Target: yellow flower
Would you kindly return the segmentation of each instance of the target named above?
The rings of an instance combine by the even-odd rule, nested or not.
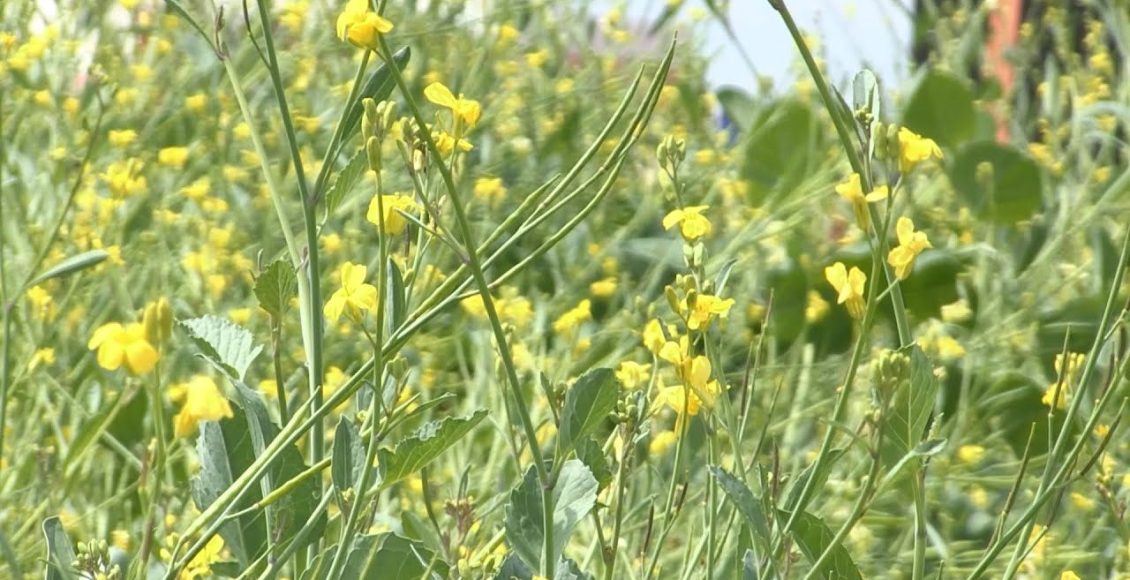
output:
[[[899,244],[889,252],[887,261],[895,270],[895,274],[899,280],[904,280],[909,276],[918,255],[927,248],[933,248],[924,232],[914,230],[914,225],[911,219],[901,216],[896,223],[896,232]]]
[[[1077,574],[1070,570],[1066,570],[1061,573],[1059,580],[1081,580]]]
[[[344,9],[337,19],[336,28],[338,38],[357,47],[372,50],[377,50],[380,35],[390,32],[394,27],[392,23],[371,10],[369,0],[349,0]]]
[[[693,306],[688,306],[686,298],[681,305],[681,312],[686,318],[688,330],[706,330],[709,326],[714,317],[726,318],[735,301],[731,299],[721,299],[715,296],[703,294],[696,297]]]
[[[454,118],[464,123],[467,128],[475,126],[481,115],[481,107],[478,101],[464,98],[461,93],[457,98],[447,86],[439,82],[433,82],[424,89],[424,94],[427,99],[434,104],[451,110]]]
[[[449,156],[457,147],[460,152],[467,152],[475,148],[468,140],[460,138],[457,142],[451,134],[444,131],[435,131],[432,135],[436,145],[436,148],[442,156]]]
[[[943,321],[949,323],[959,323],[967,321],[972,315],[972,311],[969,306],[969,304],[964,298],[941,307],[941,316]]]
[[[861,179],[858,173],[853,173],[848,179],[835,187],[835,191],[842,197],[850,202],[858,224],[861,229],[867,231],[870,226],[870,214],[867,205],[869,203],[886,199],[889,194],[887,186],[881,186],[866,194],[862,190]]]
[[[957,458],[963,463],[974,465],[979,464],[984,457],[986,450],[982,445],[968,444],[958,448],[957,453]]]
[[[607,298],[615,294],[617,287],[617,279],[613,277],[609,277],[592,283],[590,285],[590,291],[592,295],[598,298]]]
[[[862,318],[864,311],[865,303],[863,294],[867,277],[858,267],[852,267],[849,273],[842,262],[837,262],[831,266],[825,268],[825,277],[838,294],[837,303],[844,304],[851,316],[856,319]]]
[[[646,324],[642,334],[642,340],[645,347],[656,356],[659,352],[668,341],[668,337],[664,335],[660,320],[652,319]]]
[[[701,405],[712,406],[720,389],[717,381],[711,380],[712,366],[708,358],[702,355],[692,356],[690,352],[690,344],[688,338],[684,336],[678,342],[668,341],[658,353],[660,358],[674,365],[676,373],[683,385],[662,389],[655,404],[666,404],[681,415],[685,412],[692,416],[696,415]],[[689,388],[691,396],[689,401],[685,401],[684,386]]]
[[[932,159],[943,159],[943,154],[936,142],[931,139],[923,137],[902,126],[898,132],[899,152],[899,168],[902,173],[907,173],[913,170],[919,163]]]
[[[110,130],[108,133],[108,139],[112,146],[119,148],[123,148],[133,143],[137,137],[136,131],[129,129],[125,129],[123,130]]]
[[[158,162],[162,165],[172,167],[176,169],[180,169],[184,167],[188,159],[189,152],[187,147],[166,147],[158,151]]]
[[[669,450],[678,442],[678,435],[673,431],[667,430],[660,432],[653,436],[648,448],[650,456],[659,457],[666,455]]]
[[[383,225],[383,232],[388,235],[398,235],[404,231],[407,225],[408,221],[403,214],[416,212],[420,207],[412,196],[401,194],[381,195],[379,204],[375,195],[370,203],[367,214],[367,220],[375,225]],[[383,216],[381,211],[383,205]]]
[[[159,357],[159,353],[147,339],[144,324],[132,323],[125,326],[117,322],[105,324],[96,329],[88,343],[88,349],[97,351],[97,360],[99,365],[106,370],[116,370],[124,364],[130,373],[136,375],[147,373],[154,368]]]
[[[711,233],[713,224],[701,213],[710,206],[691,206],[685,208],[673,210],[664,217],[662,222],[664,229],[669,230],[678,225],[682,236],[687,242],[692,242]]]
[[[814,290],[810,290],[807,295],[807,302],[805,312],[805,319],[809,324],[813,324],[822,320],[827,314],[830,309],[828,302],[823,299],[819,292]]]
[[[373,286],[364,282],[367,272],[367,267],[347,261],[341,268],[340,272],[341,286],[326,303],[324,310],[326,316],[329,320],[338,321],[344,312],[352,320],[359,321],[366,312],[377,308],[377,289]]]
[[[507,191],[503,183],[502,178],[496,178],[480,177],[475,181],[473,189],[473,195],[478,199],[494,204],[505,198]]]
[[[554,331],[559,334],[565,334],[574,331],[582,323],[587,320],[591,319],[591,301],[588,299],[583,299],[573,308],[561,315],[553,324]]]
[[[1068,353],[1065,361],[1063,354],[1057,354],[1054,364],[1057,376],[1062,376],[1062,380],[1049,385],[1042,398],[1042,404],[1051,407],[1055,396],[1055,409],[1065,409],[1067,396],[1076,381],[1078,373],[1082,369],[1085,359],[1085,355],[1081,353]],[[1058,389],[1058,396],[1055,394]]]
[[[625,389],[632,390],[637,388],[647,382],[650,376],[651,365],[638,363],[631,361],[623,361],[615,371],[615,375]]]
[[[142,168],[141,163],[134,159],[110,163],[102,177],[107,184],[113,197],[121,198],[138,194],[148,186],[145,176],[138,175]]]
[[[42,364],[53,364],[56,360],[55,349],[48,347],[46,348],[41,348],[36,350],[28,364],[28,372],[32,371],[37,368]]]
[[[224,542],[220,535],[216,534],[210,539],[205,546],[186,566],[181,572],[177,580],[194,580],[198,578],[212,577],[211,564],[223,560],[222,554],[224,547]]]
[[[174,419],[174,429],[176,437],[189,437],[194,434],[200,421],[217,421],[221,419],[233,417],[233,412],[229,402],[213,379],[203,375],[198,375],[191,378],[188,382],[171,386],[169,395],[173,402],[182,404],[181,409]]]

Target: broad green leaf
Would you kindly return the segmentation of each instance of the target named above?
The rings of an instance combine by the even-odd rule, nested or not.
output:
[[[495,576],[495,580],[530,580],[534,575],[534,571],[525,563],[523,559],[514,552],[510,552],[506,557]]]
[[[389,298],[387,305],[388,311],[386,316],[390,334],[400,327],[407,315],[405,284],[404,279],[399,267],[394,260],[388,259],[388,288]]]
[[[562,552],[578,522],[588,514],[595,505],[597,492],[597,482],[589,470],[579,460],[568,460],[562,466],[552,489],[553,501],[553,541],[551,558],[560,559]],[[505,530],[507,538],[515,552],[532,568],[540,568],[544,536],[544,524],[541,489],[532,465],[518,486],[512,490],[506,512]]]
[[[817,120],[808,106],[798,101],[786,100],[774,104],[763,110],[753,122],[750,137],[744,153],[741,168],[741,176],[751,183],[751,203],[760,204],[773,195],[787,196],[808,176],[817,162],[823,160],[823,154],[815,154],[821,147],[822,139]]]
[[[332,215],[353,189],[357,186],[364,174],[368,169],[368,158],[364,146],[355,152],[346,165],[336,176],[327,190],[326,199],[326,209],[327,215]]]
[[[344,118],[343,132],[341,141],[343,145],[350,140],[360,127],[363,111],[362,101],[366,98],[371,98],[375,101],[379,102],[388,98],[395,86],[395,81],[386,64],[382,63],[370,77],[362,89],[356,102],[352,104]],[[405,46],[393,54],[393,61],[399,70],[403,71],[411,55],[410,47]]]
[[[715,94],[718,101],[726,118],[743,133],[749,131],[757,111],[754,99],[741,88],[727,86],[718,89]]]
[[[600,489],[604,489],[611,483],[613,476],[603,450],[600,445],[591,438],[587,438],[579,442],[576,449],[577,458],[588,467],[597,481]]]
[[[235,408],[235,418],[218,422],[206,421],[200,424],[196,447],[201,468],[190,482],[191,495],[198,509],[204,510],[223,494],[237,477],[250,465],[254,458],[254,451],[245,424],[246,420],[242,409]],[[260,511],[225,523],[218,530],[226,546],[245,567],[265,545],[266,535],[265,521]],[[233,508],[238,511],[249,507],[262,498],[259,486],[253,486]]]
[[[74,571],[75,552],[59,517],[52,516],[45,519],[42,524],[42,529],[46,539],[47,547],[46,580],[66,580],[77,577]]]
[[[359,440],[360,436],[356,428],[351,421],[344,417],[339,420],[334,436],[331,474],[332,482],[339,493],[355,487],[360,478],[360,472],[364,465],[364,451]]]
[[[946,147],[955,147],[973,137],[976,126],[976,115],[973,94],[966,82],[953,74],[937,70],[932,70],[927,72],[919,79],[903,111],[902,124],[909,129]]]
[[[568,559],[560,559],[556,565],[554,579],[557,580],[590,580],[592,576],[584,572],[575,561]]]
[[[803,511],[798,517],[791,533],[792,538],[810,563],[814,563],[831,543],[834,535],[823,520]],[[834,548],[830,557],[817,572],[819,577],[831,580],[861,580],[862,576],[846,548],[841,543]],[[779,517],[783,521],[788,518],[789,513],[779,510]]]
[[[756,557],[752,549],[747,549],[742,559],[742,580],[757,580],[760,576]]]
[[[558,461],[564,459],[573,448],[595,431],[615,408],[619,389],[613,370],[606,368],[597,368],[589,371],[582,375],[567,392],[562,412],[557,456]]]
[[[725,494],[745,519],[747,524],[753,532],[759,546],[763,548],[767,545],[770,538],[768,523],[760,502],[744,483],[717,465],[712,465],[709,469]]]
[[[823,462],[822,468],[816,472],[817,463],[813,463],[804,468],[800,474],[789,482],[788,489],[785,495],[786,499],[784,505],[788,510],[796,506],[800,496],[809,479],[815,478],[812,485],[814,490],[822,490],[832,468],[836,463],[839,457],[845,453],[844,449],[831,449],[827,460]]]
[[[295,269],[288,259],[278,259],[268,265],[255,281],[253,290],[261,308],[277,319],[282,317],[289,307],[291,299],[296,295],[297,281]]]
[[[378,467],[382,486],[388,486],[419,470],[435,459],[469,432],[488,415],[488,410],[480,409],[467,417],[448,417],[440,421],[433,421],[422,426],[412,435],[400,441],[394,450],[378,449]]]
[[[23,578],[23,572],[18,558],[15,551],[5,535],[1,530],[0,533],[0,554],[2,554],[5,562],[8,567],[8,572],[15,578]]]
[[[34,278],[28,284],[28,286],[34,286],[51,279],[67,276],[68,275],[96,265],[107,259],[109,255],[105,250],[99,249],[88,251],[66,258]]]
[[[885,480],[890,480],[896,478],[903,467],[919,458],[928,457],[938,454],[944,449],[947,443],[947,439],[932,439],[918,444],[894,465],[888,469],[887,473],[884,477]]]
[[[885,417],[886,424],[880,450],[881,457],[885,466],[894,466],[922,442],[935,405],[939,382],[933,371],[933,365],[917,344],[899,351],[909,357],[908,377],[898,383]]]
[[[1043,205],[1043,174],[1038,164],[1026,153],[1014,146],[984,141],[969,144],[960,150],[949,172],[950,179],[955,189],[964,199],[976,215],[999,223],[1014,223],[1030,219]]]
[[[376,535],[363,535],[355,539],[346,559],[340,577],[355,580],[392,580],[430,578],[446,578],[448,574],[448,566],[422,543],[393,533]]]
[[[252,335],[245,329],[226,319],[211,315],[207,315],[202,317],[188,320],[180,321],[180,325],[188,331],[190,337],[206,358],[226,369],[231,376],[242,381],[247,370],[252,362],[261,351],[263,347],[254,345]]]

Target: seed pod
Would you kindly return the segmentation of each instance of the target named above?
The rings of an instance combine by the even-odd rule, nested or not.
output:
[[[382,163],[380,143],[376,137],[371,136],[366,139],[366,151],[368,158],[369,169],[376,173],[380,172]]]

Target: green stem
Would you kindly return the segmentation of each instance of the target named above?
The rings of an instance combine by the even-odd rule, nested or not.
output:
[[[311,404],[316,407],[322,404],[322,343],[323,329],[317,225],[313,205],[316,201],[309,193],[297,139],[278,65],[269,15],[270,11],[265,0],[257,1],[260,16],[268,65],[276,99],[282,119],[301,199],[306,238],[306,274],[308,281],[308,309],[310,342],[306,345],[310,356],[309,385]],[[314,425],[311,435],[311,461],[316,462],[322,459],[325,449],[324,425],[320,422]]]
[[[465,251],[464,259],[469,267],[482,299],[499,351],[505,371],[535,465],[535,469],[542,488],[543,512],[549,516],[545,521],[545,547],[547,552],[552,545],[552,485],[537,442],[536,433],[521,387],[508,343],[490,292],[489,285],[482,269],[476,243],[468,221],[464,204],[457,190],[451,172],[445,164],[429,132],[421,131],[421,136],[432,158],[438,161],[435,165],[439,169],[450,200]],[[399,69],[392,65],[389,69],[418,126],[423,127],[428,126]],[[556,561],[548,557],[542,562],[542,575],[553,578]],[[382,55],[387,62],[392,62],[391,51],[382,37],[379,41]]]

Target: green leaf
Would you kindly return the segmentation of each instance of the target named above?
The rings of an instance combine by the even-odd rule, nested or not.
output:
[[[236,477],[250,465],[254,458],[254,452],[249,434],[244,426],[245,418],[242,409],[233,409],[234,419],[219,421],[205,421],[200,424],[196,447],[201,469],[190,481],[191,494],[198,509],[203,511],[228,489]],[[246,567],[256,554],[265,547],[266,535],[265,521],[260,513],[245,515],[223,524],[219,529],[219,533],[234,556]],[[235,512],[249,507],[262,498],[260,488],[254,485],[234,507]]]
[[[598,483],[599,489],[603,490],[611,483],[613,476],[603,450],[600,445],[591,438],[587,438],[579,442],[576,449],[577,458],[589,468]]]
[[[99,249],[88,251],[66,258],[31,280],[28,284],[29,287],[34,286],[51,279],[63,277],[68,275],[96,265],[107,259],[109,255],[105,250]]]
[[[366,151],[363,146],[350,158],[347,164],[336,176],[327,190],[326,199],[326,214],[331,216],[360,181],[368,167],[368,159]]]
[[[557,461],[563,460],[576,445],[595,431],[615,408],[619,389],[613,370],[606,368],[596,368],[583,374],[567,392],[561,418],[560,434],[557,440]]]
[[[949,174],[953,186],[965,199],[975,214],[998,223],[1013,223],[1029,219],[1041,208],[1043,201],[1043,174],[1039,166],[1028,154],[1013,146],[984,141],[968,144],[958,153]]]
[[[770,540],[768,522],[759,501],[744,483],[720,467],[712,464],[709,468],[715,479],[729,500],[734,504],[738,511],[745,519],[747,524],[754,534],[759,546],[765,548]]]
[[[558,560],[576,524],[589,513],[595,504],[597,493],[597,482],[590,471],[579,460],[568,460],[563,464],[552,489],[553,499],[553,541],[551,557]],[[506,512],[505,530],[507,539],[514,550],[531,568],[540,568],[541,556],[544,538],[544,524],[541,489],[532,465],[518,486],[512,490]]]
[[[52,516],[45,519],[42,524],[43,532],[46,538],[47,548],[46,580],[62,580],[75,578],[74,569],[75,554],[74,549],[63,527],[61,520],[56,516]]]
[[[387,318],[390,334],[399,328],[407,316],[406,293],[404,279],[399,267],[394,260],[389,259],[387,272],[389,299],[386,304],[388,309]]]
[[[950,73],[936,70],[931,70],[924,74],[919,80],[903,110],[902,124],[916,133],[934,140],[941,146],[954,147],[973,137],[976,127],[976,115],[972,91],[965,81]]]
[[[754,99],[746,92],[740,88],[727,86],[718,89],[715,94],[718,101],[726,118],[743,133],[748,132],[756,115],[756,105]]]
[[[590,580],[592,576],[582,571],[577,563],[570,559],[560,559],[555,568],[554,580]]]
[[[933,372],[933,365],[916,344],[899,351],[909,357],[908,376],[895,387],[894,397],[886,414],[886,425],[880,451],[884,465],[893,466],[897,464],[917,447],[925,435],[936,401],[939,382]]]
[[[448,566],[430,550],[420,542],[391,533],[376,535],[364,535],[356,538],[344,564],[340,577],[359,580],[393,580],[427,578],[446,578],[448,574]],[[423,576],[430,569],[430,574]]]
[[[331,477],[334,485],[338,492],[344,492],[348,489],[353,489],[360,479],[360,473],[364,466],[365,457],[363,448],[359,440],[360,436],[355,426],[346,418],[342,416],[335,431],[332,454]]]
[[[253,359],[262,351],[262,346],[253,345],[252,334],[229,320],[212,315],[207,315],[202,317],[188,320],[180,321],[180,325],[188,331],[190,337],[206,358],[217,364],[234,378],[242,380]]]
[[[833,467],[846,450],[843,449],[833,449],[829,451],[827,460],[823,462],[822,469],[816,471],[817,464],[813,463],[808,466],[796,477],[789,482],[788,490],[785,495],[786,499],[784,506],[790,510],[796,506],[808,480],[814,478],[812,488],[818,490],[822,489]]]
[[[529,580],[534,576],[534,571],[514,552],[510,552],[506,557],[495,576],[495,580]]]
[[[279,319],[289,308],[291,299],[297,294],[297,280],[294,268],[290,261],[285,259],[278,259],[271,263],[259,276],[255,281],[253,291],[259,302],[260,307],[267,312],[274,318]]]
[[[90,447],[109,427],[123,406],[123,399],[128,391],[123,389],[119,391],[112,402],[108,405],[104,405],[101,411],[94,418],[83,422],[83,426],[79,433],[68,447],[63,466],[64,473],[68,472],[85,453]]]
[[[760,204],[772,195],[788,196],[809,175],[817,162],[822,162],[823,158],[821,144],[821,135],[816,118],[805,104],[792,100],[784,100],[776,103],[763,110],[753,122],[751,136],[745,150],[741,167],[741,176],[751,183],[751,203]]]
[[[834,535],[822,519],[816,517],[806,512],[802,512],[798,517],[794,525],[791,535],[794,541],[810,563],[814,563],[831,543]],[[846,548],[841,543],[834,548],[829,559],[825,562],[817,572],[821,578],[840,580],[848,580],[863,579],[859,571]],[[787,520],[788,513],[780,510],[779,517]]]
[[[448,417],[440,421],[433,421],[422,426],[412,435],[400,441],[394,450],[378,449],[378,467],[382,486],[388,486],[419,470],[435,459],[469,432],[488,415],[488,410],[480,409],[467,417]]]
[[[344,118],[343,132],[341,142],[343,144],[349,141],[358,130],[362,119],[363,109],[362,101],[366,98],[371,98],[377,102],[387,99],[395,86],[395,81],[386,64],[382,63],[370,77],[358,96],[357,100],[352,104]],[[410,47],[405,46],[393,54],[393,61],[399,70],[403,71],[411,55]]]

